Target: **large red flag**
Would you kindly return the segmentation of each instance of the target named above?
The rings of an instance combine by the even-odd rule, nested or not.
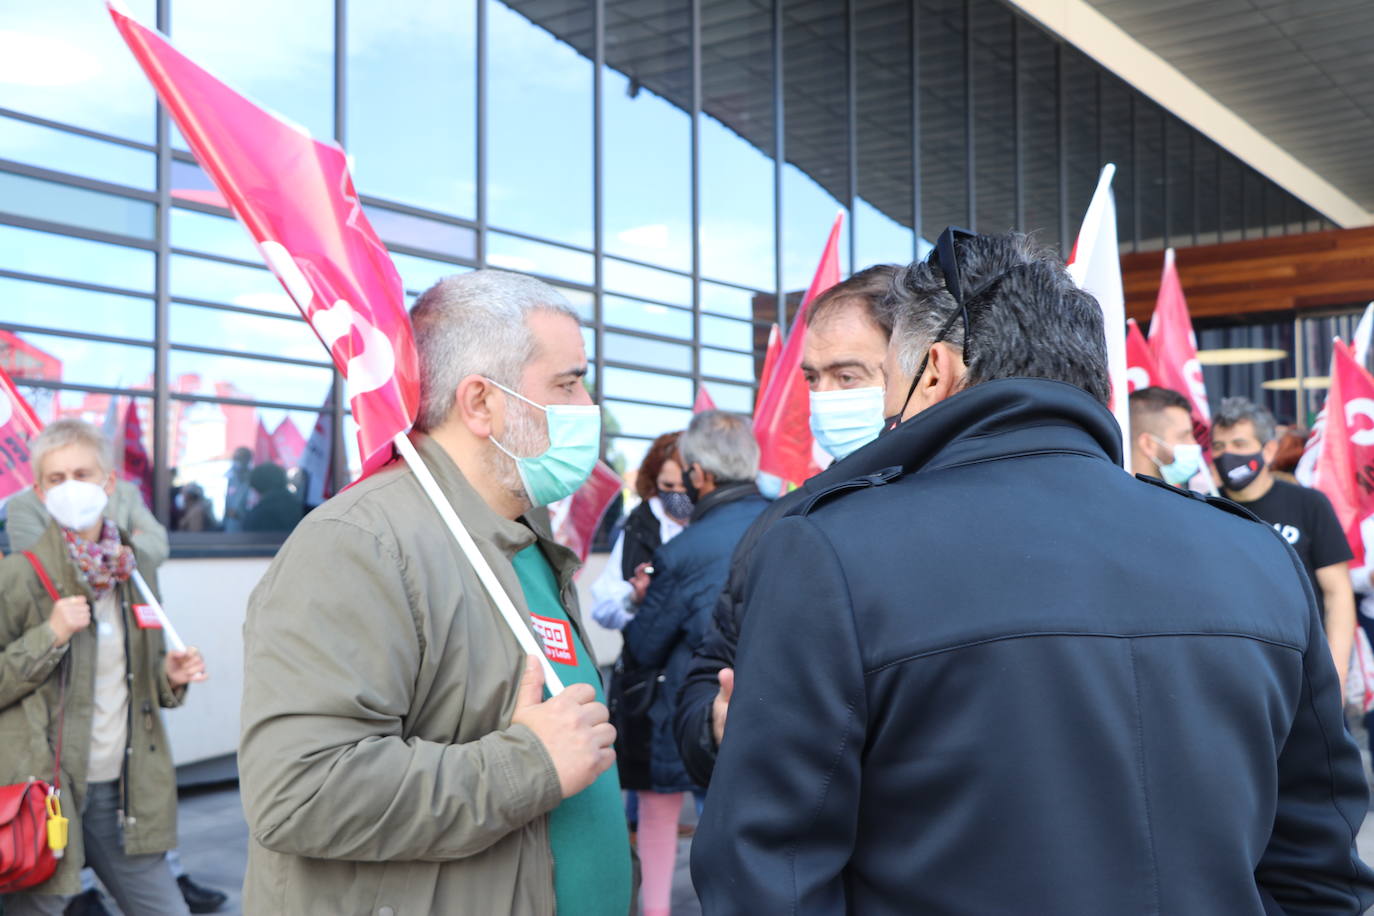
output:
[[[145,504],[150,509],[153,505],[153,476],[152,465],[142,437],[141,424],[134,399],[130,398],[125,415],[122,478],[138,485]]]
[[[843,222],[842,212],[837,215],[812,282],[805,295],[775,366],[768,386],[761,397],[754,416],[755,434],[760,447],[760,470],[792,484],[800,484],[820,470],[815,458],[809,417],[809,391],[800,369],[806,334],[806,311],[812,301],[840,281],[838,244]]]
[[[164,37],[133,20],[112,0],[108,5],[114,22],[208,175],[255,241],[263,257],[317,333],[348,382],[364,467],[371,471],[392,456],[391,439],[409,428],[417,410],[419,391],[417,358],[399,274],[364,214],[350,176],[344,151],[335,144],[316,141],[303,129],[253,104],[176,50]]]
[[[1128,391],[1132,392],[1159,384],[1160,375],[1154,355],[1134,318],[1128,319],[1127,324],[1126,354]]]
[[[1109,374],[1112,388],[1112,410],[1122,431],[1123,461],[1128,467],[1131,460],[1128,401],[1129,387],[1127,379],[1125,305],[1120,265],[1116,210],[1110,186],[1116,167],[1109,163],[1103,169],[1068,261],[1068,272],[1078,286],[1096,297],[1103,313]]]
[[[1149,333],[1149,340],[1159,367],[1159,384],[1183,394],[1192,406],[1195,437],[1207,453],[1210,446],[1210,409],[1201,366],[1198,360],[1196,338],[1175,264],[1173,248],[1166,251],[1160,287]]]
[[[573,495],[550,506],[551,524],[557,541],[577,553],[584,562],[590,550],[597,527],[611,503],[622,491],[624,483],[614,470],[599,460],[588,479]]]
[[[8,374],[0,368],[0,501],[32,485],[33,479],[28,442],[42,430],[42,425],[34,411],[18,391]]]
[[[1353,355],[1342,341],[1335,340],[1330,385],[1327,397],[1324,442],[1318,462],[1318,488],[1329,498],[1357,560],[1365,556],[1361,524],[1374,513],[1374,442],[1374,377],[1356,362]]]

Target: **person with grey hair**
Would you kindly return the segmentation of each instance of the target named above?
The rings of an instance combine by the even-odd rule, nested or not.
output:
[[[646,680],[654,686],[648,714],[652,727],[650,769],[651,792],[640,792],[637,844],[643,867],[642,911],[647,916],[668,914],[677,846],[678,818],[685,792],[696,789],[684,766],[672,729],[679,695],[693,654],[703,643],[717,597],[728,579],[731,555],[743,534],[769,504],[755,486],[760,452],[748,417],[714,409],[696,414],[678,442],[679,464],[684,470],[683,481],[694,507],[688,528],[656,551],[652,563],[654,574],[639,610],[624,629],[624,650],[635,669],[652,673]]]
[[[1323,617],[1326,637],[1341,683],[1345,684],[1357,623],[1354,593],[1349,574],[1349,563],[1354,557],[1341,525],[1327,497],[1321,491],[1276,479],[1271,467],[1278,448],[1275,419],[1267,409],[1239,396],[1224,399],[1212,420],[1212,457],[1225,495],[1271,525],[1296,552],[1306,571]]]
[[[552,540],[546,506],[580,488],[600,455],[600,414],[583,385],[587,362],[577,317],[557,290],[533,278],[486,269],[440,280],[411,309],[421,375],[421,403],[412,442],[518,611],[535,633],[567,688],[546,700],[541,666],[523,651],[406,463],[393,463],[329,500],[296,527],[251,597],[245,627],[245,674],[239,761],[242,797],[251,837],[243,903],[246,912],[358,914],[609,914],[630,912],[632,885],[631,857],[614,764],[614,734],[576,603],[576,554]]]
[[[855,474],[812,492],[769,530],[753,556],[728,717],[691,859],[694,883],[709,914],[1096,913],[1361,913],[1374,899],[1374,877],[1353,848],[1368,802],[1360,755],[1344,729],[1339,683],[1302,568],[1275,531],[1223,500],[1203,498],[1123,471],[1122,435],[1110,411],[1103,318],[1096,300],[1073,284],[1062,264],[1018,234],[978,235],[951,229],[940,235],[931,258],[899,271],[888,298],[896,314],[885,379],[889,431],[847,459]]]
[[[0,786],[38,777],[59,788],[63,814],[70,819],[69,843],[55,871],[46,881],[17,894],[0,893],[0,908],[9,916],[55,916],[84,903],[80,876],[83,866],[91,866],[124,913],[172,916],[189,912],[164,855],[176,845],[177,803],[175,773],[160,708],[181,706],[189,683],[206,679],[204,662],[196,648],[167,652],[160,627],[145,621],[135,570],[156,589],[156,565],[142,547],[103,513],[116,487],[110,444],[97,427],[70,418],[49,424],[30,444],[35,495],[47,512],[41,535],[0,562]]]

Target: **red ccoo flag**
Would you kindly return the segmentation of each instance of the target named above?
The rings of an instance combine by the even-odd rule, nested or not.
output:
[[[820,470],[814,457],[813,438],[810,430],[809,391],[800,369],[806,334],[806,311],[813,300],[840,281],[838,244],[844,216],[842,211],[834,222],[813,280],[805,295],[774,368],[768,386],[760,398],[754,417],[755,434],[760,447],[760,471],[777,477],[790,484],[800,484]]]
[[[1126,354],[1128,391],[1132,392],[1158,384],[1160,375],[1154,356],[1135,319],[1128,319],[1127,324]]]
[[[1326,418],[1324,442],[1318,462],[1317,486],[1330,500],[1356,558],[1365,557],[1362,525],[1374,512],[1374,491],[1364,484],[1374,479],[1374,377],[1356,362],[1351,352],[1342,341],[1336,339],[1332,358],[1331,381],[1326,402]]]
[[[33,409],[19,393],[8,374],[0,368],[0,502],[33,484],[33,479],[28,442],[42,430],[42,425]]]
[[[364,467],[369,471],[391,458],[393,437],[408,430],[417,410],[419,391],[417,357],[398,272],[364,214],[350,176],[344,151],[335,144],[316,141],[304,130],[250,102],[175,49],[163,36],[131,19],[117,0],[108,0],[112,19],[203,167],[255,241],[260,252],[324,344],[348,382]]]
[[[1210,446],[1210,409],[1201,366],[1198,360],[1196,339],[1176,267],[1173,249],[1167,249],[1156,306],[1150,325],[1149,341],[1159,367],[1158,384],[1183,394],[1192,406],[1195,437],[1206,453]]]

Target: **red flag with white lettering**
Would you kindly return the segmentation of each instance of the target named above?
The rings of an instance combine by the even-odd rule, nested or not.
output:
[[[1361,523],[1374,513],[1374,489],[1369,484],[1374,483],[1374,377],[1356,362],[1351,352],[1341,340],[1335,340],[1330,385],[1326,402],[1325,436],[1318,467],[1318,487],[1330,500],[1356,558],[1365,557]]]
[[[306,130],[250,102],[175,49],[163,36],[131,19],[117,0],[108,0],[113,20],[199,161],[254,240],[262,256],[316,332],[347,379],[365,470],[373,469],[391,458],[393,437],[409,429],[418,406],[419,386],[417,358],[399,273],[364,214],[340,146],[312,139]]]
[[[42,424],[31,407],[18,391],[8,374],[0,368],[0,501],[32,485],[33,479],[28,442],[42,430]]]
[[[768,385],[757,406],[754,419],[754,432],[760,447],[760,470],[793,484],[800,484],[820,470],[815,458],[811,431],[809,390],[800,368],[806,334],[806,311],[812,301],[840,281],[838,244],[844,216],[842,212],[837,215],[812,282],[799,308]]]
[[[1149,342],[1157,360],[1159,371],[1159,384],[1183,394],[1191,403],[1195,437],[1207,453],[1210,447],[1210,409],[1201,366],[1198,360],[1196,338],[1175,264],[1173,249],[1167,249],[1159,292],[1149,331]]]
[[[1159,384],[1160,373],[1153,353],[1134,319],[1128,319],[1127,324],[1126,353],[1128,391],[1132,392]]]

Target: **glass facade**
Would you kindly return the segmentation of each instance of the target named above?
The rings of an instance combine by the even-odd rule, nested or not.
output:
[[[304,0],[284,6],[257,0],[226,6],[181,0],[129,0],[132,12],[247,94],[354,154],[356,185],[412,296],[446,274],[488,265],[537,274],[562,288],[584,319],[594,392],[606,410],[606,456],[622,468],[636,466],[654,435],[684,425],[701,384],[721,407],[750,411],[770,324],[790,320],[836,213],[844,212],[843,269],[912,259],[949,223],[987,231],[1023,227],[1054,246],[1071,239],[1104,161],[1114,161],[1123,252],[1310,231],[1328,225],[1323,217],[1000,0],[415,0]],[[333,421],[334,474],[355,466],[351,422],[322,349],[165,118],[107,18],[83,0],[18,4],[7,18],[0,75],[0,360],[46,419],[75,415],[122,430],[132,417],[155,470],[154,507],[180,546],[270,543],[236,519],[237,455],[291,469],[320,417]],[[205,494],[219,534],[181,524],[191,490]]]

